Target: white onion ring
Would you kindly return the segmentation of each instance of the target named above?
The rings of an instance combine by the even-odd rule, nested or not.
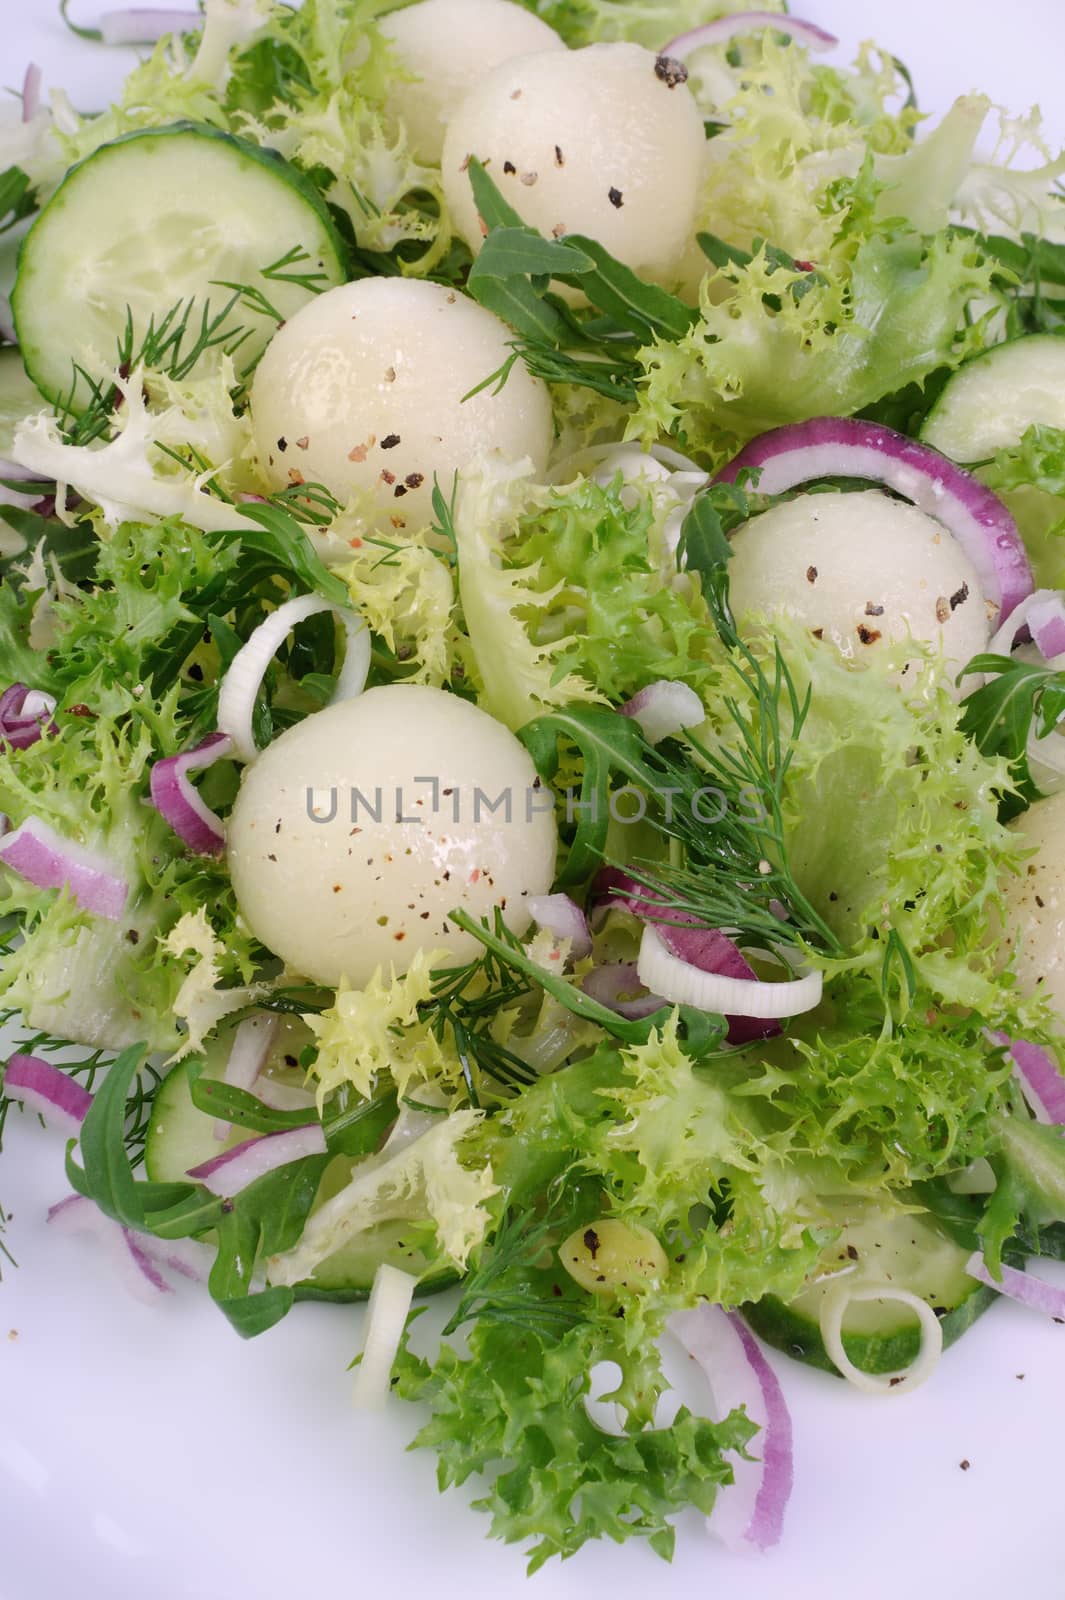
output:
[[[252,732],[252,717],[256,696],[271,660],[290,630],[306,618],[329,610],[341,622],[346,634],[346,653],[331,704],[353,699],[362,692],[369,672],[371,649],[369,632],[363,619],[351,611],[309,593],[286,601],[258,626],[234,658],[221,684],[218,708],[218,727],[232,739],[234,756],[245,762],[251,762],[258,755]]]
[[[698,1010],[766,1021],[792,1017],[814,1009],[819,1004],[823,989],[823,974],[813,970],[800,977],[777,984],[755,979],[735,978],[705,971],[681,959],[670,952],[653,924],[647,923],[643,930],[637,964],[641,984],[671,1004],[688,1005]]]
[[[911,1392],[928,1379],[937,1366],[943,1347],[942,1327],[930,1305],[916,1295],[887,1283],[853,1282],[847,1274],[840,1274],[841,1281],[827,1288],[820,1311],[820,1331],[827,1353],[843,1377],[864,1392],[874,1394]],[[842,1342],[842,1325],[847,1308],[852,1301],[866,1302],[876,1300],[892,1300],[907,1306],[916,1313],[921,1326],[921,1343],[918,1355],[910,1367],[899,1373],[871,1374],[858,1369],[847,1355]]]

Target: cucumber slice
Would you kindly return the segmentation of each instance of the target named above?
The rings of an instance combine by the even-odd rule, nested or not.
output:
[[[10,458],[16,426],[25,418],[48,408],[46,401],[27,374],[19,351],[12,348],[0,349],[0,457]]]
[[[390,1221],[352,1241],[319,1264],[310,1279],[296,1288],[297,1298],[354,1302],[368,1297],[378,1265],[386,1262],[420,1277],[418,1295],[435,1293],[458,1280],[449,1260],[429,1257],[419,1246],[411,1226]],[[215,1120],[192,1103],[185,1066],[177,1064],[156,1091],[145,1147],[145,1173],[154,1182],[182,1182],[191,1168],[214,1157],[250,1136],[246,1129],[234,1129],[224,1142],[214,1138]],[[294,1058],[311,1034],[298,1019],[285,1019],[274,1051],[264,1070],[275,1078],[292,1085],[302,1082],[302,1075],[285,1066],[285,1058]],[[341,1189],[351,1176],[353,1161],[340,1155],[326,1167],[315,1203],[315,1209]],[[205,1076],[220,1078],[231,1045],[232,1030],[222,1030],[207,1047]]]
[[[98,381],[114,372],[120,342],[131,316],[135,344],[179,302],[193,301],[186,352],[208,304],[218,313],[233,293],[218,281],[238,282],[260,291],[286,320],[315,294],[293,278],[313,274],[320,290],[344,282],[344,247],[321,198],[308,179],[274,153],[212,128],[183,123],[132,133],[103,146],[70,171],[22,243],[12,305],[26,370],[48,399],[84,408],[92,391],[82,376],[75,381],[75,365]],[[275,330],[273,319],[237,304],[220,330],[233,341],[241,328],[250,330],[238,353],[242,369],[260,353]],[[288,258],[273,276],[263,272]]]
[[[986,461],[1000,449],[1017,445],[1028,428],[1037,423],[1065,429],[1065,339],[1052,335],[1030,335],[995,347],[965,364],[948,381],[924,423],[921,439],[958,463]]]
[[[856,1273],[879,1276],[927,1301],[939,1315],[945,1346],[955,1342],[998,1296],[964,1272],[969,1252],[941,1231],[928,1214],[895,1214],[888,1216],[871,1206],[857,1210],[851,1205],[841,1217],[841,1236],[825,1251],[813,1280],[788,1304],[770,1295],[743,1308],[746,1321],[765,1341],[811,1366],[838,1373],[822,1342],[819,1317],[829,1277],[856,1262]],[[911,1365],[920,1350],[920,1333],[912,1313],[896,1301],[855,1302],[848,1311],[843,1333],[844,1350],[856,1367],[873,1374],[893,1373]]]

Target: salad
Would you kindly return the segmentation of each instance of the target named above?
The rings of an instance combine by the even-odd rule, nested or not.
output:
[[[1058,155],[1039,129],[970,94],[930,126],[903,64],[872,44],[842,67],[824,30],[780,10],[599,0],[423,0],[391,12],[368,0],[206,0],[203,12],[112,11],[76,33],[148,47],[113,107],[85,116],[32,65],[0,138],[0,335],[0,1016],[21,1035],[3,1070],[1,1114],[37,1113],[67,1141],[51,1226],[88,1233],[102,1282],[157,1298],[195,1278],[241,1338],[264,1337],[300,1301],[369,1304],[352,1331],[358,1404],[417,1402],[443,1488],[475,1479],[492,1535],[524,1545],[531,1570],[596,1538],[642,1538],[669,1559],[679,1510],[695,1506],[730,1546],[764,1550],[782,1540],[793,1469],[786,1389],[764,1343],[890,1401],[913,1391],[998,1296],[1065,1318],[1039,1258],[1065,1258],[1065,867],[1065,226]],[[705,1374],[705,1405],[680,1404],[663,1364],[672,1344]]]

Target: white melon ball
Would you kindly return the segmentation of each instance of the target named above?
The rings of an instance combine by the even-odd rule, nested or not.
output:
[[[1021,835],[1024,847],[1037,853],[1020,867],[1020,877],[1009,876],[1004,886],[1009,927],[1015,956],[1015,969],[1024,994],[1045,997],[1065,1029],[1065,793],[1037,802],[1012,825],[1015,832]]]
[[[517,362],[502,390],[463,397],[508,360],[512,330],[465,295],[436,283],[377,276],[329,290],[308,303],[276,333],[256,371],[251,398],[255,444],[263,475],[274,489],[304,482],[322,482],[341,502],[362,494],[378,504],[378,525],[387,530],[428,526],[435,474],[447,495],[455,475],[494,455],[512,463],[528,458],[538,473],[545,467],[553,436],[552,406],[546,387]]]
[[[483,234],[466,169],[471,155],[481,160],[506,199],[528,224],[550,238],[578,232],[596,239],[614,256],[648,279],[671,283],[694,229],[705,142],[702,119],[679,64],[631,43],[605,43],[561,54],[541,53],[507,63],[482,80],[453,115],[445,139],[443,165],[444,190],[456,226],[473,250],[479,249]]]
[[[729,573],[732,608],[738,619],[751,614],[784,615],[796,618],[818,636],[832,641],[846,658],[858,661],[873,659],[887,645],[910,637],[942,648],[951,675],[987,646],[991,628],[989,609],[973,565],[953,536],[940,524],[915,507],[876,490],[844,493],[805,494],[774,507],[735,530]]]
[[[504,62],[537,52],[566,49],[564,43],[549,25],[513,0],[420,0],[416,4],[382,18],[379,25],[382,33],[393,42],[399,62],[417,81],[398,81],[391,87],[386,108],[405,125],[413,153],[419,161],[440,164],[446,127],[459,103],[480,80]]]
[[[529,926],[528,898],[550,890],[558,840],[553,812],[526,749],[506,727],[470,703],[444,690],[396,684],[370,689],[358,698],[324,709],[284,732],[246,769],[227,830],[229,867],[240,912],[258,939],[296,972],[322,984],[364,986],[378,968],[405,973],[419,951],[447,950],[455,960],[471,959],[482,947],[447,920],[457,906],[479,919],[500,909],[509,928],[520,936]]]

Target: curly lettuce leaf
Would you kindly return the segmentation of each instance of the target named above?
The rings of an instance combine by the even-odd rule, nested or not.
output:
[[[404,543],[382,547],[381,541],[356,535],[347,541],[345,560],[336,562],[338,575],[345,581],[353,604],[404,671],[404,680],[439,687],[448,681],[456,667],[456,598],[453,574],[445,560],[427,545],[424,536],[416,533],[406,537]],[[327,531],[333,541],[346,529],[343,517]]]
[[[452,1092],[463,1080],[462,1065],[453,1046],[437,1037],[429,1021],[422,1019],[419,1008],[431,1000],[434,991],[433,968],[440,965],[446,953],[419,951],[405,974],[385,976],[379,969],[363,989],[339,988],[333,1004],[321,1013],[304,1018],[316,1037],[318,1052],[314,1067],[320,1109],[335,1090],[348,1083],[366,1100],[390,1082],[403,1097],[417,1085],[440,1084]]]
[[[527,7],[542,17],[574,48],[591,43],[630,40],[653,50],[660,50],[666,42],[693,26],[693,16],[688,0],[523,0]],[[698,20],[703,21],[752,9],[746,0],[712,0],[711,4],[700,8]],[[759,10],[784,13],[788,9],[783,0],[768,0]]]
[[[999,450],[992,462],[979,469],[977,476],[1005,502],[1016,520],[1030,558],[1037,587],[1065,588],[1065,431],[1046,425],[1036,424],[1029,428],[1016,446]]]
[[[576,702],[595,703],[604,698],[590,683],[568,669],[563,657],[565,640],[534,641],[525,620],[553,601],[561,588],[541,589],[539,566],[507,566],[507,541],[512,536],[529,488],[520,476],[489,469],[459,483],[450,520],[458,562],[460,604],[481,706],[515,731],[544,710]]]
[[[915,647],[902,647],[890,661],[857,668],[796,628],[786,633],[785,654],[798,681],[812,686],[811,709],[794,750],[785,793],[789,861],[800,888],[857,961],[879,966],[892,930],[899,936],[932,991],[944,1000],[979,1007],[989,1020],[1011,1001],[997,971],[1002,882],[1016,864],[1016,840],[999,822],[999,800],[1013,785],[1006,761],[981,755],[963,731],[963,711]],[[893,673],[920,673],[920,687],[901,694]]]
[[[350,1180],[312,1215],[297,1246],[270,1259],[269,1276],[273,1285],[290,1286],[308,1277],[323,1260],[384,1224],[402,1221],[417,1230],[420,1243],[429,1233],[438,1251],[462,1270],[472,1251],[484,1238],[491,1218],[486,1204],[497,1191],[490,1165],[478,1159],[469,1139],[483,1113],[467,1109],[435,1114],[403,1108],[381,1152],[355,1163]]]
[[[901,228],[879,228],[871,233],[839,231],[836,248],[817,258],[815,273],[804,264],[785,265],[777,252],[762,244],[750,260],[733,261],[704,281],[700,297],[701,315],[692,330],[674,343],[657,342],[640,352],[644,375],[629,434],[651,441],[664,432],[719,462],[766,429],[815,416],[852,414],[942,368],[956,366],[979,344],[980,330],[965,327],[965,314],[972,300],[989,292],[993,271],[971,239],[943,233],[926,238]]]
[[[677,578],[667,533],[670,516],[681,504],[669,495],[656,495],[648,484],[625,483],[620,475],[604,487],[589,478],[537,494],[519,518],[515,534],[503,551],[504,571],[524,568],[532,598],[523,609],[530,636],[536,641],[552,640],[556,673],[573,673],[613,702],[623,701],[650,682],[666,679],[688,682],[698,691],[716,680],[712,657],[716,637],[699,590],[687,580]]]
[[[465,1483],[473,1474],[486,1475],[486,1493],[473,1504],[490,1515],[492,1536],[511,1542],[533,1541],[527,1570],[533,1574],[552,1556],[569,1557],[590,1539],[646,1538],[657,1554],[670,1560],[676,1538],[671,1518],[689,1506],[709,1514],[719,1488],[732,1481],[726,1451],[742,1451],[755,1430],[740,1411],[715,1424],[680,1409],[671,1425],[613,1435],[593,1423],[583,1403],[591,1391],[591,1369],[602,1360],[617,1360],[625,1378],[651,1365],[657,1321],[645,1322],[638,1306],[626,1306],[625,1323],[604,1316],[574,1325],[558,1336],[493,1320],[479,1320],[468,1335],[469,1355],[463,1357],[446,1341],[432,1363],[403,1348],[394,1369],[393,1393],[431,1406],[432,1416],[413,1442],[437,1451],[439,1488]],[[551,1283],[535,1284],[529,1294],[551,1294]]]

